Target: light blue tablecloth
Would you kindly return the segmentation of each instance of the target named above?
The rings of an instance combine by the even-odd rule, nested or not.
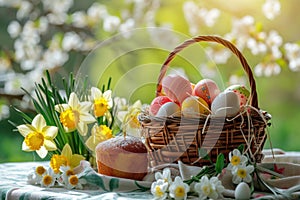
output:
[[[38,186],[27,184],[27,176],[32,169],[40,165],[49,166],[49,162],[19,162],[17,163],[6,163],[0,164],[0,195],[1,199],[15,200],[44,199],[102,199],[106,200],[115,199],[119,200],[130,199],[154,199],[149,190],[151,186],[151,182],[147,182],[145,181],[139,182],[132,180],[124,179],[120,179],[113,177],[109,177],[101,175],[95,172],[91,167],[83,165],[82,170],[84,171],[85,177],[91,185],[87,186],[82,190],[68,190],[60,186],[49,188],[45,188]],[[288,175],[289,174],[294,171],[287,179],[277,180],[277,185],[287,185],[287,183],[291,184],[290,187],[297,185],[300,185],[300,152],[290,152],[288,153],[279,151],[275,158],[266,152],[266,156],[263,162],[267,162],[285,163],[289,165],[288,167],[293,170],[286,170]],[[268,196],[260,197],[263,199],[278,199],[280,196],[274,196],[271,194],[264,194]],[[293,192],[294,199],[300,199],[300,192],[298,189]],[[111,182],[117,182],[117,187],[111,187]],[[226,190],[229,192],[226,196],[232,196],[232,190]],[[293,162],[298,166],[291,166]],[[196,197],[190,197],[187,199],[198,198]],[[87,163],[86,161],[81,164]]]
[[[151,199],[153,198],[149,191],[147,192],[105,192],[102,190],[96,189],[72,190],[68,190],[62,187],[44,188],[37,186],[27,184],[27,176],[30,170],[34,167],[41,165],[47,166],[49,162],[24,162],[20,163],[8,163],[0,164],[0,191],[1,199],[15,200],[17,199],[21,200],[32,199],[65,199],[63,200],[72,199],[108,199],[106,200],[115,199]]]

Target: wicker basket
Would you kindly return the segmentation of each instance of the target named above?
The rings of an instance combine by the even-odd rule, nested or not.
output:
[[[152,116],[147,113],[143,113],[139,116],[139,120],[142,126],[142,133],[145,138],[146,145],[149,151],[150,165],[152,167],[162,164],[176,162],[180,160],[184,163],[191,165],[202,166],[210,163],[207,159],[201,159],[204,157],[203,152],[206,152],[214,163],[219,153],[223,153],[228,161],[228,153],[242,144],[245,144],[246,150],[252,157],[255,162],[260,162],[262,158],[261,152],[267,137],[266,127],[271,124],[267,122],[272,118],[268,113],[259,109],[257,95],[256,86],[252,71],[243,55],[233,44],[228,41],[216,36],[199,36],[188,40],[175,48],[170,54],[162,66],[156,90],[156,96],[161,96],[162,87],[161,83],[169,65],[176,55],[180,51],[192,44],[205,41],[219,43],[231,50],[237,56],[249,79],[251,91],[247,111],[232,118],[218,117],[212,115],[206,116],[202,116],[198,118],[189,118],[181,116],[170,116],[165,118]]]

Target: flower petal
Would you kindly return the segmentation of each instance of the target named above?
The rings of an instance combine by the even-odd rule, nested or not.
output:
[[[85,114],[81,114],[80,117],[80,121],[84,123],[88,123],[87,124],[95,122],[96,120],[92,115],[88,113],[83,113]]]
[[[81,160],[85,160],[85,157],[81,155],[77,154],[73,154],[75,155],[72,155],[70,162],[70,167],[73,168],[77,167],[80,163]]]
[[[52,140],[46,140],[48,139],[44,140],[44,144],[45,148],[49,151],[54,151],[58,148],[57,147],[54,141]]]
[[[72,154],[72,150],[69,144],[67,143],[66,143],[62,150],[61,155],[64,155],[68,160],[69,162],[71,160]]]
[[[70,95],[69,101],[68,102],[69,106],[73,108],[77,108],[78,107],[80,103],[78,98],[76,94],[75,94],[73,91]]]
[[[38,150],[36,150],[36,152],[39,156],[39,157],[43,159],[44,158],[45,158],[48,153],[48,151],[44,146],[40,146],[42,147]]]
[[[46,139],[54,139],[56,136],[58,132],[58,128],[54,126],[46,126],[45,128],[44,126],[43,132]]]
[[[71,107],[67,104],[57,104],[59,105],[55,105],[55,110],[60,113],[64,111],[65,110],[69,109]]]
[[[36,128],[38,131],[42,132],[42,129],[46,126],[47,126],[46,122],[44,118],[41,114],[39,114],[35,116],[32,122],[32,126]]]
[[[79,106],[79,109],[81,113],[87,113],[91,110],[92,104],[91,102],[85,101],[83,102],[81,102]]]
[[[88,129],[88,127],[86,123],[79,122],[77,126],[77,129],[79,133],[83,136],[86,136]]]
[[[26,124],[26,125],[24,124],[22,125],[17,126],[17,128],[20,133],[23,137],[26,137],[30,132],[34,131],[34,127],[30,126],[32,125]]]
[[[24,140],[22,144],[22,150],[24,151],[28,151],[26,152],[32,151],[26,144]]]
[[[92,136],[90,136],[86,141],[85,143],[88,148],[92,151],[94,152],[97,145],[99,141],[96,140],[96,137]]]
[[[94,100],[98,99],[102,97],[102,93],[101,90],[95,87],[93,87],[92,86],[91,91],[92,100]]]

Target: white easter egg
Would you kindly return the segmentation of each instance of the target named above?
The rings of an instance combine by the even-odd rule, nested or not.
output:
[[[246,200],[250,199],[251,195],[251,191],[248,184],[243,182],[242,182],[238,184],[235,190],[235,199],[240,200]]]
[[[232,91],[226,91],[222,92],[216,97],[212,103],[211,108],[212,113],[216,116],[225,116],[229,117],[234,116],[240,111],[240,107],[239,98],[238,98],[237,94]]]
[[[173,115],[180,115],[180,106],[177,104],[173,102],[168,102],[164,104],[159,108],[159,109],[156,115],[158,117],[167,117]]]

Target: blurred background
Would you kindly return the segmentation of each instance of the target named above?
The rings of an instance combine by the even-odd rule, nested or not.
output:
[[[30,161],[39,160],[35,153],[28,153],[21,150],[23,138],[15,129],[14,125],[22,124],[23,120],[14,108],[20,109],[32,117],[36,114],[28,97],[21,87],[29,93],[33,92],[35,84],[40,82],[45,70],[49,70],[59,88],[62,77],[67,77],[71,71],[79,78],[89,75],[91,84],[100,86],[111,77],[115,95],[125,97],[133,102],[138,99],[149,105],[155,94],[155,87],[161,64],[173,48],[188,38],[198,35],[218,35],[231,41],[243,52],[254,72],[257,88],[260,108],[269,112],[272,116],[272,126],[268,128],[269,138],[264,148],[276,147],[288,151],[300,151],[299,143],[300,137],[299,125],[300,115],[300,53],[299,26],[297,0],[284,1],[274,0],[226,0],[196,0],[192,1],[174,0],[120,0],[116,1],[42,0],[0,0],[0,139],[0,162]],[[202,78],[212,78],[223,89],[233,84],[248,84],[246,76],[236,58],[224,48],[217,45],[203,44],[188,49],[175,59],[170,69],[187,76],[194,84]]]

